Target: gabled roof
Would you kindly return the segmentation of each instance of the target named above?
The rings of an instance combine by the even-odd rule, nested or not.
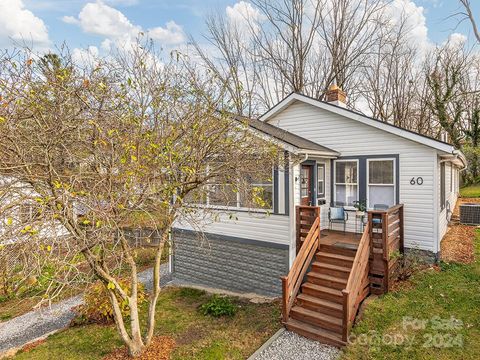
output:
[[[300,153],[310,153],[318,155],[331,156],[336,157],[340,156],[340,153],[336,151],[321,145],[285,130],[263,121],[258,120],[236,115],[236,119],[247,124],[252,128],[265,134],[275,139],[292,146]]]
[[[342,107],[316,99],[297,93],[292,93],[260,117],[260,121],[267,122],[274,116],[296,101],[298,101],[309,104],[318,108],[329,111],[359,122],[376,128],[412,141],[417,142],[446,153],[453,154],[459,154],[464,157],[462,153],[456,150],[454,146],[445,142],[423,135],[414,132],[382,121]]]

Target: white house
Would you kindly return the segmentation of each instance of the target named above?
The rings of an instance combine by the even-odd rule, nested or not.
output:
[[[234,290],[278,295],[281,289],[279,277],[287,272],[296,257],[296,205],[313,205],[321,207],[321,229],[329,229],[328,211],[331,206],[342,205],[349,215],[346,227],[347,232],[361,232],[363,227],[352,206],[358,201],[365,202],[368,210],[379,204],[390,206],[404,204],[404,244],[406,248],[422,250],[427,254],[438,257],[442,238],[446,232],[448,219],[456,203],[459,190],[459,173],[466,165],[465,156],[450,144],[394,126],[347,109],[343,105],[339,96],[333,91],[329,104],[294,92],[258,119],[249,121],[253,128],[278,140],[285,149],[287,162],[285,167],[275,170],[273,175],[271,215],[249,209],[219,206],[219,219],[205,225],[204,234],[206,239],[200,247],[194,230],[186,224],[178,223],[176,229],[174,263],[177,278],[185,281]],[[302,163],[288,162],[288,153],[303,157]],[[343,224],[333,223],[332,229],[343,230]]]

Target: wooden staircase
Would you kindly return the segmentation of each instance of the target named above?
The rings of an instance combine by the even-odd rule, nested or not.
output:
[[[311,264],[311,269],[306,275],[306,281],[301,286],[301,290],[297,297],[291,310],[289,318],[284,324],[288,329],[309,338],[335,346],[343,346],[347,343],[343,339],[343,297],[342,290],[346,287],[355,256],[356,250],[329,245],[320,245],[320,250],[316,253],[315,259]]]
[[[403,205],[396,205],[385,211],[369,211],[367,224],[356,249],[339,244],[329,245],[320,243],[320,215],[318,207],[304,206],[297,210],[297,255],[287,276],[282,278],[283,295],[282,321],[288,329],[306,337],[339,347],[346,345],[350,331],[361,303],[371,292],[378,294],[388,292],[391,279],[399,258],[390,256],[397,251],[403,252]]]

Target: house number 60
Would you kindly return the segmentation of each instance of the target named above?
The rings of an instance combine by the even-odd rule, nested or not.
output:
[[[410,181],[410,184],[413,185],[417,184],[418,185],[423,185],[423,178],[421,177],[417,177],[416,180],[414,176]]]

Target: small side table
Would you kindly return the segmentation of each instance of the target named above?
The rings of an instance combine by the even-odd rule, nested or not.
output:
[[[357,228],[358,230],[358,221],[360,221],[360,225],[361,233],[363,233],[365,224],[365,221],[364,223],[366,212],[364,211],[358,211],[357,209],[355,216],[355,232],[358,233]]]

